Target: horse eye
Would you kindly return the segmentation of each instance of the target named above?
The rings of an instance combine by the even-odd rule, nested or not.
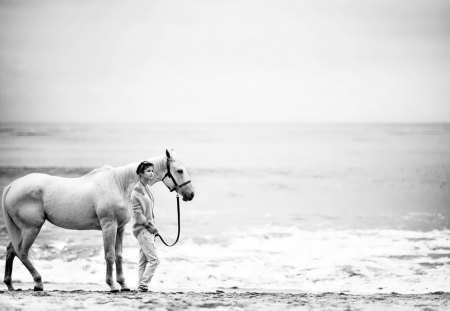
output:
[[[180,169],[176,171],[178,172],[176,173],[183,174],[183,170],[181,169]]]

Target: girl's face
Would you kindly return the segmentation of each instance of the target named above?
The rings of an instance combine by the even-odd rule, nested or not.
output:
[[[143,177],[148,180],[150,180],[154,178],[154,167],[152,166],[148,167],[147,167],[142,174],[142,178]]]

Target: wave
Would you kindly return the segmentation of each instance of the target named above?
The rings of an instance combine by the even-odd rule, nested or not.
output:
[[[229,288],[279,290],[294,290],[306,292],[399,293],[423,293],[437,291],[450,292],[450,285],[447,278],[450,272],[450,230],[439,230],[424,232],[397,230],[331,230],[305,231],[298,228],[267,225],[243,231],[230,230],[218,235],[205,236],[201,239],[186,237],[174,248],[166,248],[158,244],[158,251],[161,261],[151,285],[154,290],[181,288]],[[75,240],[71,239],[44,246],[36,246],[33,252],[34,260],[45,280],[50,282],[103,284],[104,272],[104,262],[100,236],[96,236],[98,246],[85,247]],[[129,284],[135,284],[138,254],[137,242],[132,238],[125,241],[124,248],[125,271]],[[17,264],[14,275],[20,282],[30,279],[26,269]]]

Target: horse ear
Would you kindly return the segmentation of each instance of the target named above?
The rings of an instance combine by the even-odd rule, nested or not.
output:
[[[168,159],[171,159],[171,157],[170,153],[168,149],[166,149],[166,155]]]

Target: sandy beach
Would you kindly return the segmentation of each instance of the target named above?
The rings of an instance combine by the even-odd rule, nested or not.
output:
[[[7,311],[30,310],[31,308],[36,311],[51,310],[134,310],[140,309],[159,310],[198,310],[203,309],[226,310],[401,310],[413,310],[432,311],[447,310],[450,306],[450,293],[437,292],[418,295],[401,295],[396,293],[369,295],[354,295],[342,293],[332,293],[328,292],[319,294],[283,292],[240,291],[227,289],[203,292],[189,291],[164,291],[141,293],[136,291],[116,293],[115,294],[103,291],[89,291],[77,289],[79,290],[48,290],[44,292],[34,292],[29,290],[10,292],[0,291],[0,309]],[[50,288],[62,286],[55,284],[46,284]]]

